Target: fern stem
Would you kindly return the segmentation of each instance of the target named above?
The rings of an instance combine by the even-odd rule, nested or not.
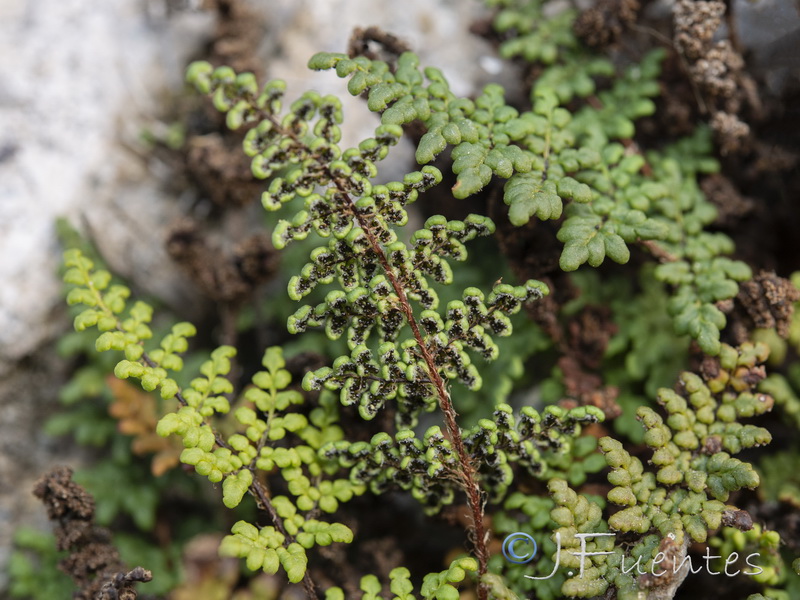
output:
[[[429,378],[435,388],[439,407],[443,414],[446,428],[461,465],[459,476],[461,486],[467,498],[472,523],[471,540],[479,564],[478,579],[478,600],[488,600],[488,590],[482,581],[483,575],[487,572],[489,555],[487,547],[488,535],[483,522],[483,496],[478,482],[477,473],[470,456],[466,450],[461,432],[456,420],[457,415],[446,387],[422,335],[411,305],[404,288],[390,264],[386,255],[368,221],[357,211],[346,184],[332,172],[324,161],[319,161],[320,166],[341,193],[346,202],[347,209],[357,221],[398,297],[400,307],[416,341],[428,371]],[[292,131],[284,126],[270,113],[260,110],[257,117],[269,120],[273,128],[285,136],[290,138],[299,146],[306,146],[302,140]],[[314,151],[306,147],[307,151],[314,156]]]
[[[271,501],[271,497],[267,488],[261,482],[257,480],[254,473],[253,483],[250,487],[251,492],[255,497],[260,508],[267,511],[276,528],[284,537],[283,547],[287,547],[296,540],[288,533],[283,525],[283,521],[277,513]],[[310,575],[309,569],[306,569],[303,578],[303,584],[306,594],[310,600],[317,600],[318,598],[315,585]]]
[[[436,366],[433,358],[422,336],[411,306],[404,289],[400,283],[378,241],[368,224],[357,212],[351,198],[345,193],[351,211],[358,221],[400,301],[400,306],[409,325],[428,369],[429,376],[437,392],[439,406],[444,416],[445,424],[462,467],[460,475],[462,487],[467,497],[473,526],[473,543],[479,564],[479,581],[487,571],[488,553],[486,546],[487,536],[483,522],[483,506],[481,490],[477,478],[477,473],[470,456],[466,451],[460,429],[456,420],[457,415],[444,382]],[[487,589],[479,582],[478,594],[480,600],[487,600]],[[340,189],[341,185],[334,179]]]

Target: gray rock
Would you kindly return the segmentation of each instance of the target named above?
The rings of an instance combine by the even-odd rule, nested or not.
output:
[[[50,315],[60,300],[60,284],[56,275],[60,252],[54,233],[55,217],[88,215],[117,196],[131,157],[120,143],[122,130],[157,111],[165,87],[180,85],[182,68],[189,54],[195,52],[212,19],[206,14],[187,12],[168,20],[154,21],[138,0],[113,0],[99,4],[82,0],[39,0],[32,2],[0,1],[0,152],[0,256],[5,257],[0,266],[0,361],[8,363],[27,354],[63,327],[63,320],[54,322]],[[128,209],[151,214],[158,210],[156,197]]]

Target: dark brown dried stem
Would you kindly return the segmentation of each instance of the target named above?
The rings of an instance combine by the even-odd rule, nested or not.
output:
[[[44,503],[49,517],[55,524],[56,546],[58,550],[68,551],[68,555],[59,561],[59,569],[71,577],[76,587],[72,595],[75,600],[134,600],[138,597],[134,584],[152,580],[152,573],[140,566],[128,571],[112,541],[110,531],[95,524],[95,500],[88,492],[72,480],[72,469],[60,465],[38,480],[33,491],[34,495]]]

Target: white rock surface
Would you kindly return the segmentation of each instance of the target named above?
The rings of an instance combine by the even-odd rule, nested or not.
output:
[[[157,100],[166,85],[179,85],[181,68],[189,52],[194,52],[211,21],[207,14],[185,13],[168,21],[155,21],[145,9],[145,4],[136,0],[38,0],[25,2],[2,0],[0,8],[0,238],[0,361],[16,360],[38,346],[61,325],[47,318],[61,296],[56,271],[60,252],[54,234],[54,221],[59,215],[76,217],[113,197],[121,163],[131,160],[119,146],[120,124],[137,120],[157,109]]]

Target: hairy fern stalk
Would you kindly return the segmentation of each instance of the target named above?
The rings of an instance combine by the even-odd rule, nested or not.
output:
[[[696,175],[716,169],[705,132],[658,152],[640,153],[632,142],[635,119],[653,112],[661,52],[655,52],[619,75],[613,63],[585,54],[571,32],[571,10],[545,19],[542,2],[502,0],[494,24],[505,36],[500,53],[545,64],[526,112],[506,104],[501,86],[489,85],[474,99],[456,97],[437,68],[421,68],[414,53],[400,54],[397,64],[324,52],[309,60],[311,69],[334,69],[382,120],[372,136],[351,149],[339,146],[343,116],[339,98],[307,92],[286,107],[283,81],[269,81],[260,89],[253,75],[200,62],[191,65],[186,78],[224,114],[231,129],[247,128],[243,146],[256,177],[265,180],[264,209],[286,213],[272,232],[276,249],[310,237],[321,242],[289,282],[288,294],[299,306],[286,323],[292,335],[321,327],[330,339],[345,339],[349,352],[303,377],[305,394],[294,388],[280,347],[266,349],[260,370],[244,390],[236,390],[228,378],[236,349],[225,345],[215,350],[186,388],[175,382],[195,327],[180,322],[158,344],[150,344],[153,309],[141,301],[128,305],[130,291],[76,250],[66,255],[69,302],[86,306],[75,322],[76,329],[98,328],[97,349],[124,352],[114,372],[179,405],[158,422],[159,435],[179,435],[185,448],[180,460],[222,488],[224,505],[233,509],[249,494],[269,517],[270,526],[239,521],[220,546],[222,554],[244,558],[251,570],[282,571],[314,600],[320,593],[310,574],[308,552],[316,546],[355,542],[352,530],[334,519],[341,505],[362,494],[407,489],[430,515],[455,502],[467,502],[470,555],[454,560],[447,570],[426,575],[416,596],[408,569],[395,567],[387,585],[397,599],[457,600],[459,587],[473,586],[479,599],[598,597],[613,588],[619,599],[634,599],[654,588],[668,598],[687,574],[654,583],[625,571],[625,560],[652,564],[660,553],[685,559],[691,541],[706,542],[711,532],[733,521],[738,509],[726,503],[734,491],[759,485],[755,469],[732,455],[771,440],[767,430],[741,421],[772,409],[772,397],[756,390],[768,350],[763,345],[726,346],[719,338],[726,321],[718,303],[733,298],[751,271],[728,257],[733,245],[725,235],[705,231],[716,213],[697,187]],[[511,315],[548,294],[547,286],[533,279],[517,286],[498,282],[489,291],[467,286],[458,299],[441,304],[436,286],[455,284],[451,263],[467,260],[467,242],[494,233],[494,222],[480,214],[453,221],[437,215],[409,232],[409,206],[444,179],[432,161],[449,147],[456,183],[451,193],[461,199],[480,192],[494,178],[505,180],[503,196],[512,225],[564,218],[558,229],[561,270],[630,260],[630,245],[638,245],[657,260],[654,279],[672,287],[668,308],[677,334],[691,336],[718,367],[715,374],[683,373],[675,392],[662,387],[656,396],[663,412],[642,405],[637,412],[652,459],[646,465],[614,438],[581,435],[582,426],[604,419],[595,406],[514,409],[500,402],[473,427],[461,426],[451,393],[453,381],[474,392],[483,385],[482,368],[499,356],[497,338],[513,335]],[[375,184],[380,164],[412,121],[425,127],[415,153],[421,168],[390,184]],[[544,551],[536,565],[516,565],[489,554],[489,541],[517,531],[531,535]],[[395,424],[367,441],[348,441],[339,419],[344,410],[368,421],[388,410]],[[625,533],[624,541],[599,536],[584,547],[594,552],[587,570],[534,581],[558,564],[575,569],[580,533]],[[609,492],[602,499],[575,492],[587,475],[608,467]],[[514,484],[520,475],[539,480],[549,496],[523,495]],[[360,581],[364,599],[379,598],[383,583],[367,573]],[[419,433],[422,413],[438,413],[441,423]],[[609,89],[596,93],[593,76],[615,76]],[[341,588],[330,587],[324,598],[344,599]],[[607,502],[622,508],[604,513]]]
[[[297,196],[306,198],[305,208],[278,226],[274,236],[276,247],[283,247],[291,239],[303,239],[311,229],[333,241],[313,252],[310,263],[290,283],[290,296],[298,301],[318,285],[331,282],[336,274],[342,289],[329,293],[318,306],[304,305],[290,320],[290,331],[299,332],[310,326],[324,325],[333,338],[347,331],[351,356],[305,378],[306,389],[339,389],[344,405],[359,403],[361,417],[371,419],[385,402],[396,398],[402,422],[413,423],[419,411],[436,403],[442,413],[449,440],[457,460],[450,463],[470,506],[474,547],[481,575],[485,574],[488,560],[483,522],[482,494],[474,462],[467,452],[444,378],[455,378],[474,389],[481,381],[465,349],[477,351],[490,360],[497,351],[490,334],[507,335],[512,331],[506,315],[518,310],[522,302],[541,297],[546,288],[532,280],[522,287],[496,286],[486,303],[480,290],[466,289],[463,300],[446,307],[446,325],[437,309],[438,299],[427,283],[426,276],[446,284],[453,280],[446,259],[465,260],[464,243],[477,236],[493,233],[494,226],[488,218],[472,215],[462,222],[433,217],[412,237],[410,245],[400,242],[394,228],[407,223],[406,205],[442,178],[434,167],[408,175],[403,182],[375,190],[369,180],[376,172],[375,164],[401,136],[398,126],[381,126],[373,139],[343,153],[338,147],[341,113],[339,100],[309,93],[293,104],[288,115],[279,120],[279,85],[270,86],[259,97],[250,75],[236,77],[228,70],[210,72],[209,64],[194,64],[189,76],[201,90],[214,93],[217,108],[228,111],[228,124],[232,129],[249,120],[258,124],[248,133],[244,151],[254,158],[254,172],[264,179],[283,169],[285,174],[274,179],[262,199],[263,206],[273,210]],[[377,358],[365,344],[377,322]],[[411,336],[398,345],[403,322],[410,328]],[[423,311],[416,317],[412,300],[418,302]],[[315,193],[316,186],[326,186],[324,195]]]

